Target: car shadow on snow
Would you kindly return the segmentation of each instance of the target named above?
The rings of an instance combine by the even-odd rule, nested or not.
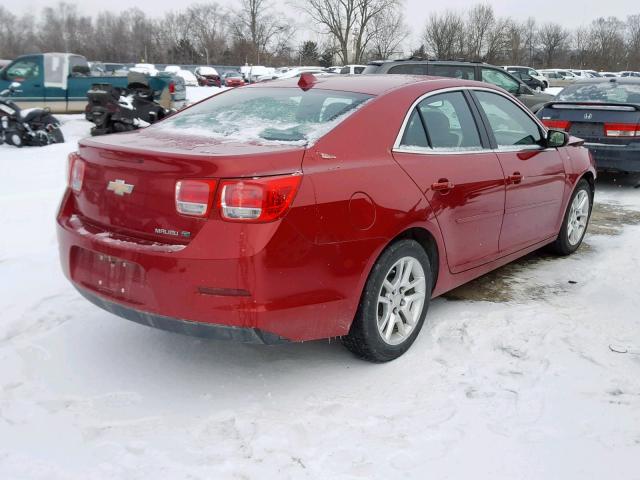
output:
[[[533,299],[568,291],[576,281],[570,280],[560,283],[535,283],[529,275],[531,269],[546,262],[557,262],[559,258],[542,248],[453,290],[443,295],[447,300],[461,301],[484,301],[500,303],[522,299]],[[582,245],[570,258],[574,260],[595,253],[588,237],[595,235],[617,235],[622,233],[626,225],[640,225],[640,212],[608,198],[601,200],[596,198],[586,236]],[[621,192],[625,193],[636,192],[640,197],[640,174],[599,173],[596,188],[598,192],[602,191],[607,198]]]

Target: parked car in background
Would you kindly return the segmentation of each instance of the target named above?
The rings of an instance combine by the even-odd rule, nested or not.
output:
[[[553,96],[539,92],[535,92],[521,81],[503,69],[492,65],[476,62],[451,61],[423,60],[407,59],[409,60],[383,61],[374,61],[369,63],[363,74],[397,74],[428,75],[482,81],[501,87],[516,97],[534,112],[544,103],[553,99]]]
[[[616,73],[612,72],[599,72],[600,77],[612,78],[620,76]]]
[[[339,74],[343,67],[341,66],[330,66],[332,67],[324,68],[325,72],[335,74]]]
[[[339,73],[342,74],[360,74],[365,70],[366,66],[367,65],[345,65],[340,69]]]
[[[194,73],[197,80],[197,84],[201,86],[212,86],[221,87],[221,78],[218,72],[215,68],[208,66],[200,66],[195,69]]]
[[[598,73],[592,70],[586,70],[572,69],[569,71],[579,79],[590,78],[596,78],[600,76]]]
[[[21,108],[48,108],[55,113],[83,113],[87,102],[87,92],[94,83],[108,84],[121,88],[126,88],[129,82],[126,76],[105,75],[101,76],[92,75],[85,57],[68,53],[45,53],[39,54],[25,55],[17,58],[0,72],[0,90],[7,88],[13,82],[21,82],[21,88],[15,92],[13,99]],[[160,74],[154,77],[148,76],[149,86],[153,89],[155,99],[166,108],[179,108],[185,103],[184,92],[179,91],[173,78],[168,74]]]
[[[521,73],[526,74],[538,80],[542,83],[544,88],[542,90],[546,89],[549,85],[548,80],[538,71],[530,67],[524,66],[503,66],[504,69],[510,72],[517,72]]]
[[[263,66],[251,65],[253,66],[247,65],[240,67],[240,71],[246,83],[255,83],[258,78],[265,78],[273,75],[276,70],[273,68]]]
[[[175,73],[175,75],[180,77],[183,79],[186,86],[198,86],[198,80],[194,74],[190,71],[188,70],[180,69],[179,71]]]
[[[548,81],[550,87],[564,87],[571,84],[575,83],[576,79],[575,75],[567,76],[562,75],[560,72],[553,70],[539,70],[539,72],[545,76]]]
[[[180,66],[176,65],[166,65],[165,67],[164,65],[163,71],[172,73],[176,74],[178,72],[182,69]]]
[[[235,87],[244,86],[245,84],[244,80],[239,72],[227,71],[223,76],[223,80],[224,86],[229,87]]]
[[[619,72],[619,74],[620,77],[631,77],[640,78],[640,72],[632,71],[623,71]]]
[[[538,113],[544,124],[551,128],[564,130],[574,136],[582,138],[594,157],[598,169],[609,169],[627,172],[640,172],[640,78],[606,78],[585,80],[567,87],[559,93],[554,101],[547,104]]]
[[[147,74],[151,76],[154,76],[158,74],[158,70],[156,69],[155,65],[143,63],[137,63],[132,67],[128,70],[135,72]]]
[[[545,88],[545,84],[536,78],[533,77],[526,73],[518,71],[514,71],[506,70],[510,73],[516,78],[522,81],[526,85],[530,88],[536,91],[543,91]]]
[[[133,321],[174,332],[254,343],[276,343],[338,337],[356,355],[375,362],[394,360],[408,350],[423,326],[430,299],[546,245],[562,256],[579,249],[591,214],[595,174],[588,151],[564,132],[548,130],[518,101],[494,85],[447,78],[417,78],[401,75],[303,77],[222,92],[143,130],[117,135],[81,139],[78,152],[70,154],[69,182],[56,219],[61,264],[66,276],[87,300],[110,312]],[[135,151],[135,161],[117,161]]]

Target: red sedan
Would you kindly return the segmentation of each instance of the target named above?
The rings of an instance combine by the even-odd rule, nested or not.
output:
[[[453,79],[402,76],[314,77],[306,73],[301,79],[277,81],[224,92],[142,130],[81,140],[78,152],[70,156],[69,184],[57,218],[61,261],[65,274],[85,297],[102,308],[136,322],[176,332],[247,342],[270,343],[340,337],[348,348],[365,359],[381,362],[395,359],[409,348],[423,325],[430,299],[547,244],[562,256],[574,252],[581,243],[590,216],[596,172],[588,151],[568,133],[546,129],[523,105],[502,90],[487,84]]]

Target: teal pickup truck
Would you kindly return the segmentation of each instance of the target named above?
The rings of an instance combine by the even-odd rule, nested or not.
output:
[[[13,81],[22,84],[11,99],[22,108],[48,108],[55,113],[83,113],[87,102],[87,92],[95,84],[110,84],[115,87],[126,88],[129,80],[126,76],[91,76],[87,60],[83,56],[66,53],[46,53],[20,56],[0,70],[0,91],[6,89]],[[165,108],[181,108],[186,102],[186,90],[183,82],[170,74],[164,72],[156,76],[147,76],[148,86],[154,90],[156,100]]]

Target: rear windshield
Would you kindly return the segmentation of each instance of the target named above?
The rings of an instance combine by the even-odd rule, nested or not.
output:
[[[372,97],[367,94],[316,89],[311,89],[306,92],[299,88],[241,88],[222,93],[173,116],[155,126],[160,129],[169,129],[189,135],[210,136],[222,141],[237,142],[283,142],[303,145],[313,142],[325,134],[362,104]]]
[[[623,103],[640,103],[640,84],[621,84],[617,82],[606,81],[597,83],[580,83],[567,87],[558,94],[556,98],[558,101],[581,102]]]

